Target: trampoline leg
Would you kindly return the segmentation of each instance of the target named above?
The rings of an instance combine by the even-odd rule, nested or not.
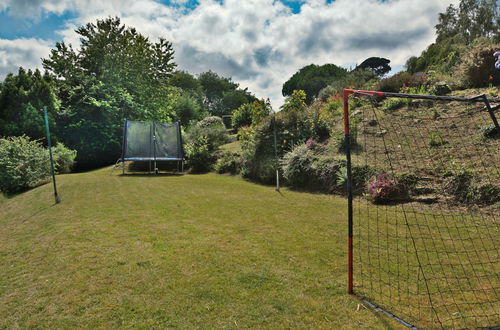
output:
[[[124,175],[125,171],[125,162],[122,158],[122,175]]]

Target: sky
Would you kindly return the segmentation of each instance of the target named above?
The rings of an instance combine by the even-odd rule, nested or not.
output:
[[[410,56],[419,55],[435,38],[435,27],[439,15],[450,3],[457,4],[458,0],[251,0],[35,0],[0,0],[0,81],[10,72],[17,72],[19,66],[26,68],[41,68],[41,58],[46,58],[57,41],[79,46],[79,39],[74,31],[78,26],[111,16],[119,16],[124,24],[134,27],[153,41],[162,37],[173,42],[178,69],[197,74],[211,70],[236,82],[260,98],[270,98],[274,108],[278,108],[283,102],[281,91],[283,83],[302,67],[312,63],[320,65],[331,63],[350,69],[372,55],[391,59],[392,72],[399,71]]]

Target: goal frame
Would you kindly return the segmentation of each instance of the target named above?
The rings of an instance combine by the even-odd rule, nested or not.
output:
[[[348,256],[348,274],[347,293],[365,303],[375,310],[379,311],[403,325],[412,329],[417,329],[415,326],[405,321],[397,316],[365,298],[357,294],[354,290],[353,279],[354,275],[353,256],[353,193],[352,170],[351,151],[352,153],[349,114],[349,96],[353,95],[368,96],[375,97],[380,99],[389,98],[399,98],[429,100],[454,101],[467,102],[481,102],[485,104],[485,109],[488,113],[495,128],[500,134],[500,126],[495,114],[495,110],[500,109],[500,98],[489,98],[484,94],[468,98],[464,97],[444,96],[414,94],[398,93],[377,91],[350,89],[343,89],[343,112],[344,134],[346,162],[347,178],[347,192],[348,238],[347,242]],[[491,103],[499,103],[493,107]]]

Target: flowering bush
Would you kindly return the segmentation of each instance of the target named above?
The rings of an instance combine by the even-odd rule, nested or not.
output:
[[[315,140],[311,138],[309,139],[305,142],[306,147],[310,149],[314,149],[317,145],[317,141],[315,141]]]
[[[404,185],[400,184],[398,180],[389,174],[385,173],[381,173],[374,176],[369,180],[368,185],[368,193],[375,203],[387,203],[393,201],[404,200],[408,198],[408,190]]]

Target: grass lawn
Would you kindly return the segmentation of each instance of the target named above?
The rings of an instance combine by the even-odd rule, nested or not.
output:
[[[346,295],[346,202],[338,197],[285,190],[280,194],[270,187],[253,184],[234,177],[214,175],[152,176],[110,174],[108,168],[92,172],[58,176],[59,189],[63,202],[53,206],[52,186],[47,184],[9,199],[0,198],[0,328],[62,328],[75,327],[98,328],[240,328],[380,328],[399,327],[393,321],[359,306],[358,301]]]

